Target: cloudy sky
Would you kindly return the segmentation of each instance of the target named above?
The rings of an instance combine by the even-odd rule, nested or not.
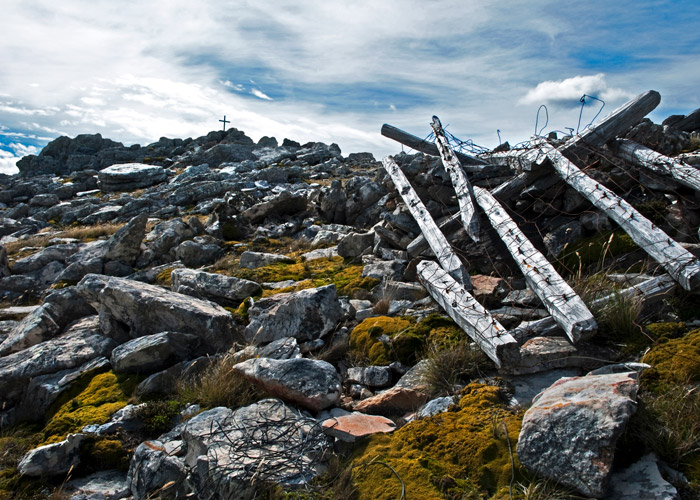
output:
[[[343,2],[332,0],[198,0],[81,1],[77,0],[4,0],[0,9],[0,171],[13,172],[19,156],[35,153],[56,136],[95,133],[129,144],[147,144],[161,137],[196,137],[218,128],[223,115],[255,140],[264,135],[307,141],[337,142],[345,153],[371,150],[378,157],[400,151],[400,146],[380,135],[381,124],[388,123],[426,137],[431,116],[436,113],[455,136],[491,148],[501,139],[516,143],[533,135],[540,105],[546,104],[550,122],[542,131],[579,127],[580,98],[585,93],[606,102],[601,117],[632,96],[649,89],[659,90],[663,102],[650,117],[658,122],[670,114],[690,112],[700,106],[700,3],[696,0],[662,1],[634,0],[575,2],[540,0],[382,0]],[[580,126],[584,126],[600,111],[600,102],[589,98],[584,106]],[[540,110],[538,128],[544,127],[545,109]]]

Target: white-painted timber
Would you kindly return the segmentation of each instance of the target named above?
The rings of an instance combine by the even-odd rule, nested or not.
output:
[[[692,290],[700,286],[700,261],[642,215],[630,204],[607,188],[588,176],[543,139],[535,143],[549,158],[559,176],[621,227],[637,245],[663,266],[672,277],[686,290]]]
[[[591,308],[598,309],[605,307],[611,301],[618,298],[632,299],[637,300],[643,305],[648,305],[661,299],[671,294],[677,285],[673,278],[668,275],[664,275],[655,277],[638,284],[600,298],[595,300],[591,303]]]
[[[430,247],[424,235],[421,233],[408,245],[406,249],[408,256],[412,258],[417,257],[419,254]],[[459,212],[457,212],[441,221],[437,221],[437,224],[441,231],[454,225],[458,222],[461,216]]]
[[[409,210],[418,224],[427,241],[441,265],[452,277],[469,289],[472,288],[469,275],[462,263],[420,199],[397,163],[390,157],[384,157],[383,166],[390,176],[394,184]]]
[[[473,199],[474,197],[472,188],[453,149],[449,144],[443,130],[440,122],[437,116],[433,116],[432,127],[436,138],[435,142],[441,156],[444,167],[449,174],[457,197],[463,224],[468,236],[475,242],[479,242],[479,220],[476,211]]]
[[[572,342],[591,337],[597,330],[597,324],[592,314],[581,299],[540,252],[533,245],[494,197],[485,189],[474,187],[476,200],[488,217],[493,227],[497,232],[518,265],[530,287],[540,299],[547,310],[561,327]]]
[[[518,364],[520,354],[519,345],[516,341],[508,332],[467,290],[434,262],[426,261],[421,261],[417,267],[418,278],[437,303],[441,305],[446,312],[477,344],[488,357],[499,367]]]
[[[618,140],[615,153],[621,158],[660,174],[673,177],[679,183],[689,187],[700,192],[700,169],[687,164],[629,140]]]

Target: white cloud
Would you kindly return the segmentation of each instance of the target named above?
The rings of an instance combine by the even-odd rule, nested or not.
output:
[[[261,91],[257,89],[251,89],[251,94],[261,99],[266,100],[274,100]]]
[[[605,80],[605,74],[599,73],[594,75],[578,76],[556,81],[545,81],[538,84],[535,88],[528,91],[526,95],[517,102],[522,105],[557,104],[576,107],[580,105],[579,100],[584,94],[593,96],[606,101],[614,101],[634,95],[622,89],[610,87]]]

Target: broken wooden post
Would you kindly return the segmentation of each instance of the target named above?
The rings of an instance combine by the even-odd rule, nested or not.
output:
[[[428,261],[422,261],[416,266],[419,279],[426,289],[434,299],[461,328],[471,337],[488,357],[499,367],[517,364],[519,360],[519,345],[507,331],[468,291],[435,263]]]
[[[434,156],[440,156],[437,146],[432,142],[420,138],[390,125],[384,124],[381,130],[381,134],[386,137],[392,139],[417,151]],[[467,171],[480,171],[482,167],[488,165],[485,161],[473,157],[460,152],[455,153]]]
[[[542,139],[535,143],[549,158],[559,176],[620,226],[632,239],[640,247],[659,263],[687,290],[696,289],[700,284],[700,262],[694,256],[638,212],[632,205],[584,173],[556,149]]]
[[[443,164],[451,179],[457,198],[460,209],[461,217],[463,224],[468,236],[475,242],[479,242],[479,222],[473,201],[474,196],[472,188],[453,149],[449,144],[445,136],[444,131],[437,116],[433,116],[431,125],[434,131],[436,140],[436,145],[439,151]]]
[[[643,167],[660,174],[673,177],[677,182],[700,192],[700,170],[675,159],[664,155],[646,147],[629,140],[618,140],[616,144],[615,153],[621,158],[637,165]]]
[[[670,294],[677,285],[671,276],[667,275],[655,277],[638,284],[594,300],[591,304],[591,308],[598,309],[602,308],[608,303],[617,298],[621,298],[639,300],[642,305],[648,305]]]
[[[575,160],[588,154],[591,148],[599,148],[641,121],[645,116],[656,108],[661,100],[658,92],[651,90],[637,96],[615,110],[595,125],[588,128],[578,135],[571,138],[563,145],[558,148],[568,159]],[[523,150],[516,149],[503,153],[496,153],[489,156],[493,161],[504,162],[515,171],[522,172],[532,172],[532,176],[541,176],[542,172],[536,166],[544,158],[535,150],[529,149]],[[528,178],[526,173],[523,178]],[[505,186],[502,190],[509,189]]]
[[[557,272],[549,262],[534,246],[491,194],[487,190],[476,187],[474,189],[477,203],[481,206],[521,270],[529,285],[555,320],[563,329],[572,342],[592,336],[597,331],[597,323],[583,301]]]
[[[443,268],[456,280],[464,285],[468,290],[472,288],[469,275],[462,263],[443,234],[435,223],[430,214],[414,190],[403,172],[395,161],[390,157],[384,157],[383,166],[390,176],[399,193],[416,221],[434,253]]]

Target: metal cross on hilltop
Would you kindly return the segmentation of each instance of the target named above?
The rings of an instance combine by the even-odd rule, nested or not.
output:
[[[226,117],[225,114],[223,120],[218,120],[221,122],[223,122],[223,130],[225,133],[226,127],[226,123],[231,123],[230,121],[226,120]]]

